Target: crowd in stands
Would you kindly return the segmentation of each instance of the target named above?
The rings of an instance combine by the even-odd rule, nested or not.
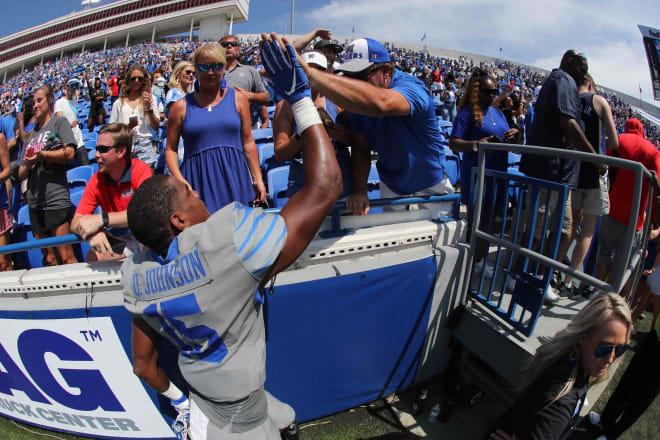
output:
[[[260,263],[251,273],[260,275],[285,245],[278,272],[300,254],[341,192],[341,177],[347,210],[356,215],[369,214],[373,169],[377,170],[380,197],[452,194],[458,184],[471,221],[473,197],[468,180],[459,181],[475,166],[480,142],[503,142],[565,148],[570,145],[591,154],[617,149],[619,156],[643,163],[647,168],[660,171],[659,128],[634,114],[630,106],[613,94],[598,92],[583,54],[567,51],[559,67],[547,76],[534,69],[504,61],[437,57],[364,38],[344,47],[331,40],[328,31],[316,30],[293,43],[305,62],[293,69],[277,69],[260,55],[283,56],[277,49],[260,49],[257,41],[226,36],[218,42],[205,43],[177,40],[72,55],[38,65],[9,79],[1,88],[0,182],[7,183],[0,193],[0,244],[8,244],[13,218],[27,237],[44,238],[76,232],[92,246],[86,257],[67,244],[43,251],[44,264],[52,265],[130,256],[138,247],[134,241],[119,243],[104,229],[136,225],[136,238],[159,256],[148,264],[168,264],[188,240],[206,229],[184,230],[195,224],[222,221],[249,221],[272,243],[273,255],[254,249]],[[629,340],[632,315],[618,295],[602,295],[571,323],[583,333],[561,334],[538,350],[536,361],[545,369],[561,364],[562,381],[579,371],[584,374],[541,409],[538,395],[529,396],[502,419],[494,438],[505,438],[506,432],[534,432],[537,419],[556,417],[545,438],[556,438],[568,428],[591,378],[600,378]],[[583,236],[588,222],[609,221],[607,252],[620,245],[630,213],[619,206],[629,193],[628,176],[620,172],[604,209],[603,168],[586,166],[573,175],[560,161],[523,154],[520,170],[530,177],[566,184],[582,202],[567,202],[567,216],[583,222]],[[289,237],[281,242],[249,210],[237,215],[223,209],[233,202],[260,206],[277,197],[271,172],[282,165],[267,161],[287,162],[286,198],[290,200],[286,229],[278,215],[271,215],[274,230],[288,229]],[[507,172],[509,155],[505,152],[490,154],[486,167]],[[266,83],[263,73],[286,75],[291,73],[305,81],[288,91],[281,76]],[[616,326],[614,339],[605,334],[589,346],[570,351],[587,336],[606,330]],[[449,217],[452,204],[421,204],[432,211],[433,219]],[[240,239],[249,245],[255,239],[234,234],[213,229],[233,246]],[[576,232],[569,218],[562,230],[565,253]],[[128,201],[140,190],[147,195],[135,196],[154,211],[144,215]],[[73,170],[89,170],[84,189],[74,187]],[[449,175],[445,164],[449,156],[460,157],[460,173]],[[555,285],[561,293],[577,294],[568,277]],[[311,175],[330,190],[320,198],[319,189],[304,180]],[[532,386],[558,379],[538,370]],[[168,386],[144,374],[143,379],[164,394]],[[485,248],[477,254],[481,271],[488,271]],[[600,120],[606,126],[608,141],[592,128]],[[249,391],[255,400],[269,398],[261,388]],[[221,252],[216,256],[237,266],[244,263]],[[552,404],[568,414],[541,414]],[[516,422],[531,408],[536,409],[523,426]],[[251,295],[259,282],[255,274],[247,289]],[[13,263],[0,259],[0,269],[11,270]],[[158,220],[155,215],[169,206],[173,211]],[[323,199],[323,207],[311,206],[315,197]],[[181,203],[173,209],[165,194]],[[216,389],[219,403],[227,390]],[[295,216],[316,225],[314,231]],[[138,274],[144,264],[129,265]],[[171,400],[182,399],[177,389]],[[372,164],[372,151],[377,153],[377,162]],[[641,231],[643,212],[636,228]],[[652,277],[648,289],[656,289]],[[152,174],[171,174],[152,179]],[[401,205],[386,210],[408,209]]]

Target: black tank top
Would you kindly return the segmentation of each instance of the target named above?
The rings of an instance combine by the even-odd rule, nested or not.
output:
[[[586,137],[597,152],[599,152],[601,143],[601,121],[593,105],[593,93],[580,94],[581,113],[581,117],[583,124]],[[581,165],[578,183],[578,188],[599,188],[599,175],[598,168],[593,164],[586,162],[582,162]]]

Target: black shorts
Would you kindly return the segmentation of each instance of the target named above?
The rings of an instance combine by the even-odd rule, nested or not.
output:
[[[69,223],[72,219],[72,209],[69,207],[60,209],[40,211],[35,211],[31,209],[29,211],[32,232],[42,235],[48,235],[59,226],[65,223]]]

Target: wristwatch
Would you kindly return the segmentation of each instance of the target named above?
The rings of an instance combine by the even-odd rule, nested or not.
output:
[[[107,212],[103,211],[101,213],[103,225],[104,228],[107,228],[109,224],[109,216]]]

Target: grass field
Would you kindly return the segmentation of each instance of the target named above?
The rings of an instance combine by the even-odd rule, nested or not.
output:
[[[440,435],[435,434],[443,425],[438,423],[426,423],[425,414],[417,418],[415,426],[425,428],[427,436],[419,436],[410,429],[403,428],[400,421],[392,409],[381,400],[328,417],[308,422],[300,425],[300,440],[406,440],[424,438],[440,438],[450,440],[469,440],[471,439],[450,434]],[[0,417],[0,440],[44,440],[48,439],[63,440],[85,439],[81,437],[43,430],[19,423]],[[655,401],[630,429],[621,436],[620,440],[656,440],[660,438],[660,397],[656,397]],[[622,364],[612,378],[606,389],[593,407],[596,412],[601,412],[625,370]],[[577,428],[569,440],[594,440],[598,434],[586,419]],[[474,413],[454,415],[454,422],[479,424],[482,419]],[[647,317],[637,322],[636,327],[638,332],[648,332],[650,327],[650,312]],[[493,411],[486,400],[476,405],[470,411],[488,413]],[[621,360],[626,365],[634,353],[634,347],[640,336],[633,335],[633,350],[629,350]]]

